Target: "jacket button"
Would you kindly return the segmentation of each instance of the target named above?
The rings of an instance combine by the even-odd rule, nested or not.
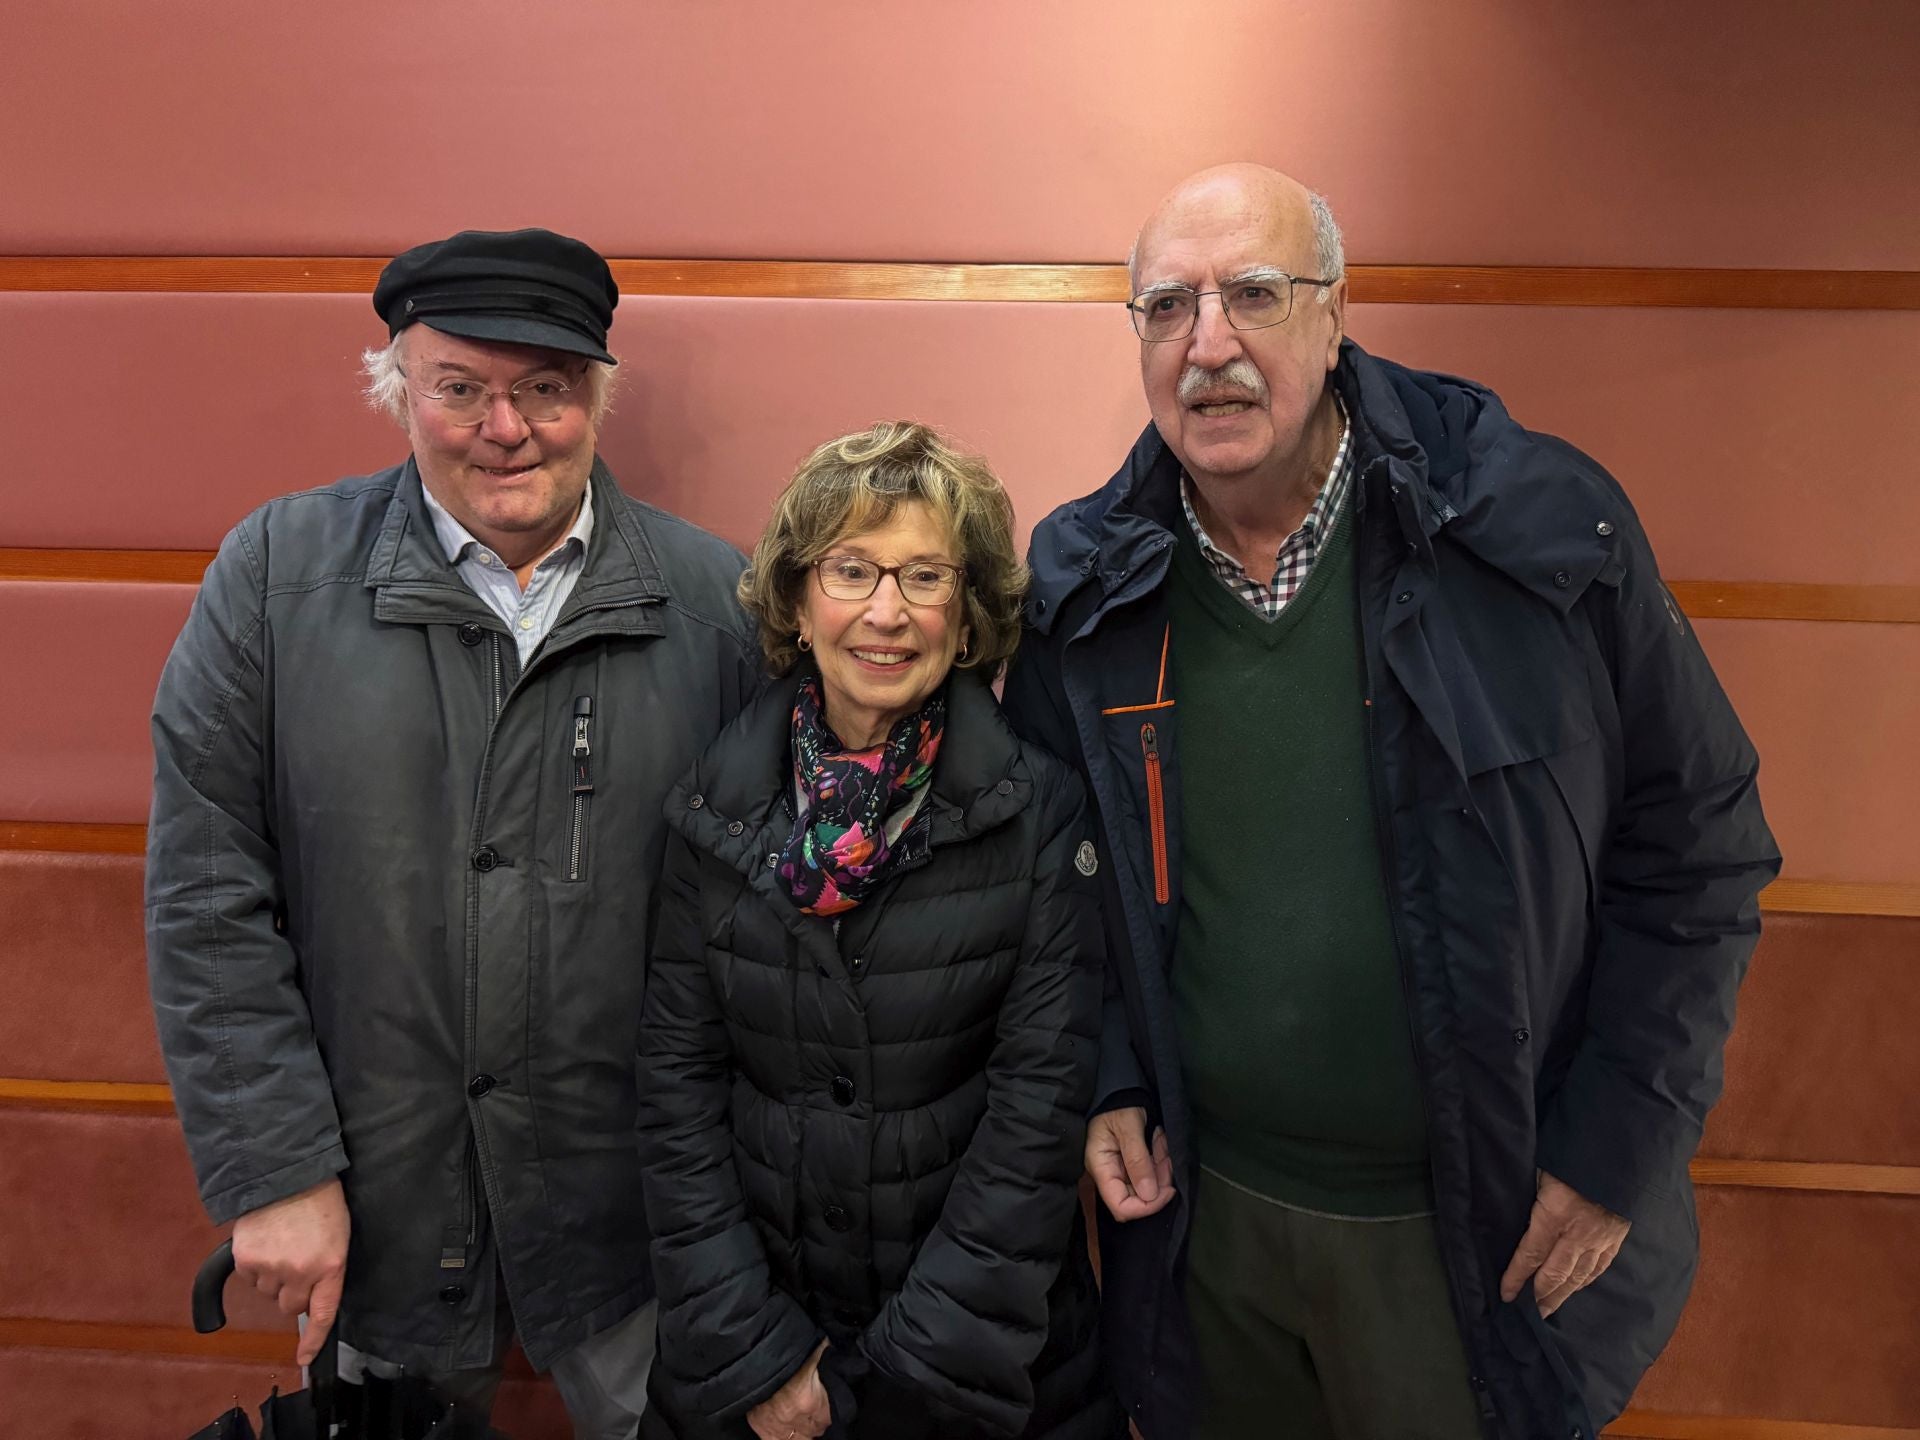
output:
[[[837,1233],[843,1233],[851,1229],[851,1217],[846,1209],[837,1205],[830,1205],[825,1209],[823,1217],[829,1229]]]
[[[779,860],[779,856],[778,852],[768,853],[767,860],[767,866],[770,868],[777,868]]]
[[[485,633],[483,627],[477,623],[469,621],[460,625],[457,632],[460,643],[469,647],[477,646],[482,642]]]
[[[705,802],[703,795],[696,793],[689,798],[688,802],[688,808],[694,810],[698,810],[702,808]]]
[[[744,832],[744,824],[740,821],[736,820],[729,823],[726,828],[727,834],[731,836],[737,836]]]
[[[1011,794],[1013,790],[1013,783],[1008,779],[1003,779],[996,784],[996,793],[1002,796],[1006,796]]]
[[[1555,586],[1559,588],[1567,588],[1570,584],[1572,579],[1568,571],[1562,570],[1555,572],[1552,578]]]
[[[495,1077],[486,1073],[482,1073],[475,1076],[470,1082],[467,1088],[467,1093],[474,1098],[481,1098],[491,1091],[497,1083]]]
[[[1518,1046],[1525,1046],[1530,1039],[1530,1031],[1525,1027],[1515,1029],[1512,1033],[1513,1042]]]
[[[1044,615],[1048,607],[1048,603],[1046,599],[1042,598],[1035,601],[1035,611],[1036,615]]]
[[[458,1305],[466,1296],[466,1291],[464,1287],[459,1285],[449,1285],[439,1289],[438,1298],[447,1305]]]
[[[498,854],[492,847],[483,845],[472,852],[471,861],[473,868],[484,873],[496,868],[498,861]]]
[[[831,1083],[831,1094],[836,1103],[844,1107],[852,1104],[855,1098],[855,1084],[849,1076],[835,1076]]]
[[[948,817],[951,822],[955,824],[963,823],[964,817],[964,811],[959,808],[952,808],[948,813]]]
[[[1614,531],[1614,526],[1609,522],[1603,520],[1597,523],[1595,527],[1596,534],[1602,537],[1610,536]]]
[[[1411,601],[1413,597],[1413,592],[1409,591],[1402,591],[1396,597],[1396,601],[1403,604]]]

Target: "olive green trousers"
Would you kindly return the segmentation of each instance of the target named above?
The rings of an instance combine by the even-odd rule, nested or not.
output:
[[[1193,1212],[1186,1291],[1204,1384],[1198,1440],[1480,1440],[1483,1430],[1430,1216],[1385,1220],[1338,1218],[1289,1209],[1203,1169]]]

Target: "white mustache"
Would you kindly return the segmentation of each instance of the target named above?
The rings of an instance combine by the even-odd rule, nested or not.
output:
[[[1234,392],[1231,398],[1244,399],[1261,406],[1268,404],[1269,394],[1264,378],[1250,360],[1240,357],[1212,370],[1189,364],[1183,371],[1178,384],[1178,398],[1181,403],[1191,405],[1202,395],[1210,395],[1216,400],[1223,398],[1222,392]]]

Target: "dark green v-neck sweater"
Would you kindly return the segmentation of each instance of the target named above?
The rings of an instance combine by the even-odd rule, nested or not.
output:
[[[1190,529],[1183,525],[1172,566],[1170,688],[1176,704],[1181,788],[1181,913],[1172,973],[1173,998],[1202,1163],[1233,1182],[1288,1205],[1338,1215],[1378,1217],[1431,1209],[1423,1110],[1387,903],[1368,762],[1351,510],[1339,517],[1302,589],[1272,622],[1253,612],[1211,573]]]

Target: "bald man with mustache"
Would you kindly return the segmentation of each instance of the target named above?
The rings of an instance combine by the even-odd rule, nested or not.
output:
[[[1145,1440],[1590,1436],[1616,1416],[1678,1322],[1698,1249],[1687,1166],[1718,1091],[1735,994],[1759,931],[1757,894],[1780,863],[1755,791],[1756,758],[1616,481],[1589,456],[1518,424],[1486,387],[1378,360],[1348,339],[1343,241],[1326,201],[1275,170],[1239,163],[1201,172],[1176,186],[1141,228],[1132,259],[1130,311],[1152,423],[1105,487],[1052,513],[1033,533],[1029,630],[1005,690],[1015,727],[1078,763],[1101,812],[1111,974],[1087,1166],[1100,1195],[1108,1361]]]

